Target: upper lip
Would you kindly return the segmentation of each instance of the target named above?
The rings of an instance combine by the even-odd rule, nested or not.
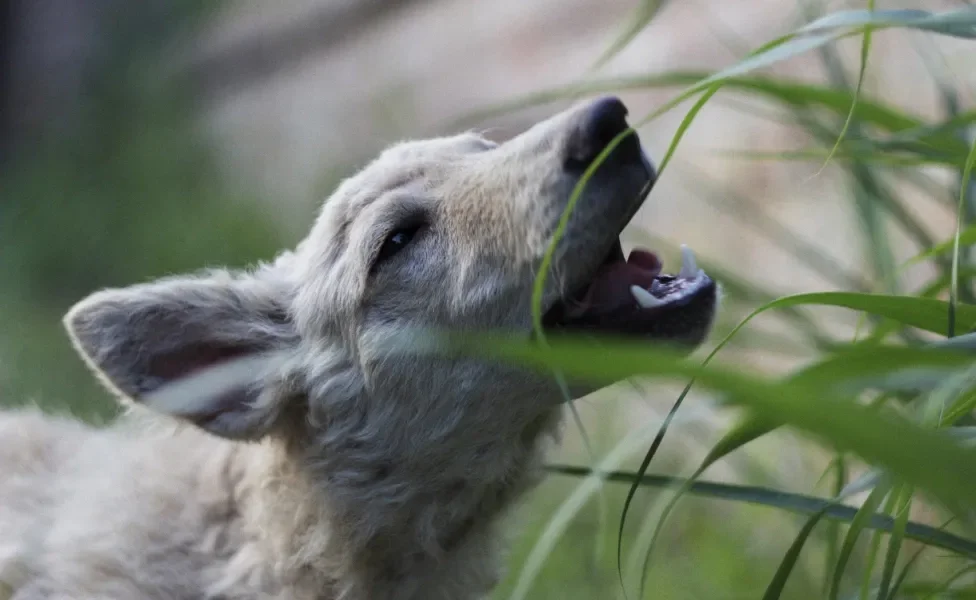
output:
[[[633,130],[626,143],[636,146],[639,162],[629,158],[625,164],[615,163],[613,168],[626,169],[631,170],[632,177],[635,173],[638,162],[643,183],[624,213],[618,227],[611,237],[609,236],[605,243],[593,248],[594,254],[603,256],[603,260],[596,264],[578,279],[573,278],[569,287],[546,307],[547,316],[552,317],[553,309],[582,296],[596,279],[602,268],[616,261],[624,262],[625,260],[620,243],[620,235],[639,210],[657,181],[657,173],[651,161],[641,146],[639,135]],[[607,163],[613,164],[612,153],[606,159]],[[632,153],[634,149],[626,149]],[[625,149],[618,147],[621,152]]]

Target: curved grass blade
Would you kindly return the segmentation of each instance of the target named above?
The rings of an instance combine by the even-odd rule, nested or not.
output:
[[[951,270],[950,272],[939,276],[928,285],[915,294],[920,297],[932,298],[937,296],[950,288],[952,277]],[[959,277],[969,279],[976,277],[976,267],[968,267],[964,269],[960,268]]]
[[[886,600],[894,600],[915,564],[920,558],[922,553],[931,546],[923,545],[912,556],[905,564],[892,586]],[[939,527],[939,530],[943,530],[952,522],[953,518],[950,518]]]
[[[897,516],[889,540],[883,573],[876,600],[883,600],[887,598],[904,537],[912,502],[913,489],[907,485],[902,488],[901,494],[896,504],[896,512]]]
[[[780,299],[759,308],[742,321],[706,358],[702,365],[706,366],[723,346],[750,320],[761,312],[773,307],[788,305],[792,302],[803,305],[812,299],[816,302],[840,303],[849,308],[863,308],[873,294],[821,293],[795,296]],[[720,442],[706,458],[689,480],[693,480],[702,474],[713,462],[744,444],[777,427],[768,421],[757,419],[747,421]],[[641,576],[640,593],[642,597],[650,558],[664,523],[685,491],[682,487],[665,507],[647,550]],[[829,363],[820,363],[819,370],[808,369],[804,374],[808,381],[831,381],[826,372],[831,367],[835,372],[839,367],[846,367],[851,364],[846,360]],[[636,492],[632,486],[625,502],[618,534],[618,577],[623,587],[623,576],[621,567],[622,539],[626,514]],[[889,304],[885,308],[889,311],[885,316],[901,317],[913,312],[897,300],[893,305]],[[640,467],[639,473],[644,474],[663,437],[663,432],[655,441]],[[694,383],[694,378],[684,389],[669,414],[673,416]],[[875,369],[890,369],[892,361],[883,359],[875,363]],[[917,365],[918,355],[913,353],[909,365]],[[939,319],[929,321],[929,326],[938,327]],[[857,371],[856,376],[863,379],[866,375],[864,371]],[[882,358],[877,354],[871,353],[872,358]],[[662,427],[666,430],[667,420]],[[914,323],[923,323],[918,319]],[[941,359],[935,363],[941,365]],[[912,313],[917,317],[920,313]]]
[[[821,171],[830,160],[865,163],[891,168],[914,168],[928,166],[954,166],[959,164],[954,156],[943,153],[936,155],[912,155],[906,156],[889,153],[880,154],[878,148],[867,148],[847,142],[831,150],[824,150],[820,148],[810,148],[795,150],[782,150],[760,151],[744,150],[736,148],[714,150],[716,154],[736,160],[778,161],[786,160],[804,162],[820,161],[824,163],[821,167]]]
[[[766,590],[763,596],[763,600],[778,600],[806,542],[815,527],[826,513],[826,506],[809,518],[801,529],[785,555]]]
[[[575,425],[580,434],[582,443],[588,457],[593,465],[597,466],[597,458],[588,433],[570,392],[564,377],[557,372],[555,378],[565,403],[569,408]],[[599,562],[603,549],[603,536],[598,534],[605,529],[609,512],[606,495],[602,487],[598,489],[597,500],[598,536],[596,536],[593,557],[595,562]]]
[[[963,417],[971,413],[976,407],[976,388],[965,394],[960,396],[956,401],[945,413],[944,421],[948,423],[954,423]]]
[[[766,304],[778,298],[780,294],[774,293],[749,280],[741,279],[735,274],[719,265],[707,257],[696,253],[696,259],[700,267],[712,275],[714,280],[721,281],[724,297],[729,298],[739,298],[744,302],[751,302],[755,304]],[[790,320],[814,346],[822,350],[827,350],[834,347],[835,343],[821,331],[817,325],[808,315],[794,307],[783,307],[780,312],[784,318]],[[641,231],[641,239],[647,241],[646,245],[650,247],[666,247],[676,254],[678,245],[660,238]]]
[[[842,349],[838,349],[831,355],[802,369],[790,377],[788,381],[813,388],[821,388],[839,393],[854,394],[867,389],[890,390],[928,390],[943,383],[947,377],[972,364],[973,360],[965,358],[961,353],[956,356],[958,360],[946,361],[943,348],[925,347],[859,345]]]
[[[830,507],[839,505],[845,499],[864,490],[873,488],[883,481],[883,473],[873,471],[866,474],[850,485],[842,486],[822,509],[811,515],[796,537],[789,551],[780,564],[766,592],[768,598],[779,598],[792,571],[802,549],[813,530],[827,513]],[[830,586],[830,573],[828,569],[826,587]],[[836,563],[837,557],[833,557],[834,563],[828,558],[828,565]]]
[[[527,557],[514,589],[509,597],[512,600],[523,600],[527,598],[533,584],[547,558],[558,540],[568,526],[573,516],[579,512],[592,495],[595,495],[612,468],[634,453],[646,443],[649,432],[642,430],[637,430],[632,432],[607,456],[601,461],[598,469],[585,468],[586,478],[562,503],[555,511]]]
[[[828,154],[823,164],[817,174],[818,176],[828,164],[843,141],[853,120],[857,104],[860,97],[864,79],[871,42],[872,29],[868,26],[864,31],[862,41],[859,73],[850,108],[841,130],[834,144]],[[875,0],[868,0],[868,11],[873,13],[875,6]]]
[[[970,146],[956,137],[954,143],[950,141],[953,131],[942,131],[942,125],[927,127],[920,125],[900,130],[883,131],[886,137],[869,136],[860,131],[852,138],[849,134],[837,150],[837,155],[849,160],[873,163],[889,166],[943,165],[963,168]],[[712,152],[731,158],[793,160],[819,160],[830,152],[815,145],[790,151],[747,151],[739,149],[717,149]],[[836,135],[829,128],[805,115],[796,115],[794,119],[810,131],[815,140],[823,142],[836,141]],[[970,125],[959,125],[964,128]],[[861,103],[867,100],[859,99]]]
[[[973,589],[958,590],[963,593],[950,593],[952,584],[964,577],[976,571],[976,565],[966,565],[953,573],[945,580],[941,582],[932,584],[914,584],[906,586],[906,589],[911,588],[908,593],[923,600],[928,600],[934,597],[943,597],[963,599],[973,599]]]
[[[541,300],[546,276],[550,267],[555,248],[564,232],[569,217],[581,192],[595,169],[601,163],[616,144],[612,142],[594,162],[581,179],[572,194],[544,258],[536,282],[533,295],[533,322],[537,335],[545,345],[544,335],[541,325]],[[830,37],[818,36],[802,39],[791,39],[789,36],[768,44],[755,53],[748,59],[719,74],[721,77],[715,77],[713,82],[718,83],[722,77],[739,74],[805,51],[831,41]],[[685,97],[695,92],[694,88],[710,81],[706,79],[681,96]],[[669,153],[669,158],[680,138],[680,134],[672,143]],[[627,131],[616,138],[614,142],[619,143],[623,136],[631,132]],[[696,104],[696,111],[700,109],[707,97]],[[648,117],[648,119],[663,113],[660,109]],[[675,105],[674,101],[663,109],[668,110]],[[710,92],[709,97],[718,90],[716,85]]]
[[[642,597],[650,565],[650,560],[665,523],[680,499],[689,491],[694,482],[715,462],[739,448],[776,428],[772,423],[751,413],[716,444],[693,473],[669,500],[664,507],[652,534],[650,542],[645,551],[639,584],[640,593]],[[693,379],[685,389],[683,393],[687,393],[694,381]],[[640,481],[640,472],[636,480]]]
[[[956,322],[958,305],[959,271],[959,253],[961,229],[964,217],[965,200],[972,176],[972,171],[976,163],[976,141],[974,141],[964,168],[956,216],[957,221],[956,230],[954,237],[952,263],[951,272],[950,299],[949,303],[950,307],[947,327],[948,331],[948,337],[953,337],[956,332]]]
[[[695,480],[711,462],[764,433],[772,428],[775,421],[765,418],[752,421],[747,421],[745,425],[735,431],[716,447],[703,464],[689,481]],[[665,509],[650,547],[646,556],[649,556],[662,524],[680,496],[686,489],[682,488]],[[870,349],[870,357],[878,359],[880,364],[892,364],[890,357],[881,356],[879,349]],[[891,349],[904,360],[908,359],[914,349]],[[937,364],[943,364],[943,355],[927,354],[925,358]],[[648,357],[639,361],[643,364],[654,364],[660,366],[662,362],[657,358]],[[957,357],[957,364],[967,364],[971,360],[966,357]],[[593,374],[610,375],[598,368],[594,368]],[[621,358],[616,358],[609,362],[619,366]],[[919,356],[916,352],[915,360],[907,364],[917,364]],[[605,348],[601,351],[602,356],[606,357]],[[648,569],[644,568],[642,576],[646,575]],[[817,380],[808,376],[808,381]],[[851,365],[850,359],[844,363]],[[690,368],[685,372],[692,373]],[[709,357],[714,356],[715,351]],[[733,332],[725,341],[730,338]]]
[[[638,471],[641,475],[647,470],[666,434],[672,419],[679,409],[691,386],[690,382],[673,404],[639,467]],[[718,86],[713,86],[699,99],[682,121],[667,152],[664,157],[658,170],[658,178],[670,160],[677,145],[694,118],[707,101],[718,91]],[[623,535],[627,516],[638,486],[634,484],[628,491],[622,510],[618,530],[618,536],[616,558],[619,583],[625,598],[626,594],[622,564]]]
[[[466,114],[454,123],[452,128],[466,128],[490,118],[555,102],[561,99],[585,95],[693,85],[714,75],[712,72],[682,70],[650,75],[609,78],[551,88]],[[834,88],[761,76],[742,76],[724,79],[722,88],[763,96],[793,108],[824,109],[839,115],[847,114],[851,105],[851,96],[848,92]],[[862,98],[854,109],[857,121],[875,126],[892,133],[924,127],[922,119],[876,101]],[[931,134],[939,137],[931,142],[933,147],[961,148],[964,154],[967,147],[955,136],[942,133],[938,127]],[[976,119],[976,115],[958,116],[960,123],[947,122],[943,128],[951,130]]]
[[[721,86],[718,83],[709,87],[699,98],[682,120],[658,168],[658,177],[660,177],[665,168],[672,158],[681,140],[695,118],[704,106],[719,90]]]
[[[969,505],[976,496],[976,451],[962,446],[938,432],[922,428],[898,416],[874,410],[828,392],[823,387],[793,382],[772,382],[760,377],[745,375],[741,370],[691,364],[672,352],[624,342],[594,346],[592,338],[578,339],[563,338],[544,347],[517,336],[447,335],[448,348],[457,353],[519,364],[524,367],[548,370],[555,368],[572,377],[593,382],[613,382],[639,375],[657,375],[671,379],[692,376],[704,386],[722,394],[724,402],[755,411],[766,419],[794,427],[837,448],[856,453],[866,460],[899,474],[901,478],[931,492],[948,505],[956,508]],[[943,360],[968,366],[973,357],[964,353],[942,351]],[[957,464],[953,472],[928,468],[928,464]],[[937,353],[928,349],[917,352],[920,360],[931,361]],[[864,356],[881,354],[882,348],[864,350]],[[914,349],[899,349],[895,354],[902,358]],[[899,438],[900,444],[887,443],[891,438]],[[858,366],[852,353],[851,368]]]
[[[640,0],[634,14],[623,33],[603,52],[590,70],[596,70],[602,67],[628,45],[640,32],[644,30],[657,14],[664,4],[664,0]]]
[[[868,547],[868,553],[866,559],[866,567],[862,570],[861,583],[858,594],[859,600],[867,600],[871,590],[872,577],[881,546],[882,532],[876,530],[872,532]],[[882,514],[888,515],[889,513],[893,513],[901,492],[902,486],[898,484],[889,495],[882,510]]]
[[[629,135],[634,134],[633,129],[629,128],[612,139],[607,145],[597,156],[583,173],[579,181],[572,191],[544,255],[534,283],[531,303],[532,307],[532,318],[534,331],[539,341],[544,344],[546,339],[542,324],[542,303],[547,275],[552,267],[552,263],[555,250],[565,233],[569,219],[584,189],[597,169],[611,152]]]
[[[822,593],[826,594],[829,588],[832,572],[832,565],[836,563],[840,545],[840,526],[835,522],[831,522],[828,526],[826,555]],[[847,461],[844,454],[840,453],[830,462],[836,471],[836,476],[834,481],[833,496],[838,497],[843,489],[848,477]],[[877,482],[872,482],[872,487]]]
[[[976,244],[976,224],[973,224],[947,240],[937,244],[913,257],[904,263],[903,268],[915,265],[923,261],[937,256],[949,251],[954,252],[957,242],[960,247],[967,247]]]
[[[846,292],[818,292],[785,297],[768,304],[758,310],[807,304],[812,305],[837,306],[865,312],[897,321],[903,324],[934,333],[946,335],[948,331],[946,316],[949,311],[949,303],[933,299],[908,296]],[[976,327],[976,306],[968,305],[959,305],[956,310],[959,321],[968,331]]]
[[[938,13],[916,9],[898,9],[877,11],[873,9],[842,11],[827,15],[799,29],[797,33],[809,33],[842,28],[860,28],[871,26],[876,28],[899,27],[915,28],[955,37],[976,38],[976,10],[970,7]]]
[[[868,29],[884,29],[893,27],[922,29],[942,34],[976,38],[976,28],[965,29],[969,19],[976,18],[976,9],[962,9],[943,13],[932,13],[921,11],[910,14],[898,11],[875,11],[868,17],[852,14],[864,11],[851,11],[829,15],[793,33],[776,39],[764,45],[741,61],[700,81],[640,121],[642,125],[667,112],[693,95],[714,84],[782,61],[821,47],[843,38],[862,33]],[[813,33],[827,30],[829,33]]]
[[[890,492],[891,484],[884,478],[872,491],[854,516],[841,547],[837,562],[833,570],[833,576],[828,596],[829,600],[837,600],[843,575],[853,551],[858,538],[876,512],[885,496]]]
[[[784,251],[791,254],[808,267],[823,276],[826,280],[835,282],[841,287],[865,290],[870,288],[869,283],[856,272],[842,265],[825,253],[819,245],[812,243],[793,230],[728,190],[726,186],[716,182],[704,172],[695,171],[691,176],[685,178],[686,186],[706,190],[705,200],[713,207],[728,217],[755,231]],[[715,201],[720,197],[723,201]]]
[[[618,580],[625,599],[627,598],[622,566],[622,560],[623,538],[626,520],[630,507],[638,489],[637,481],[647,470],[661,443],[674,417],[691,387],[689,382],[670,409],[657,432],[637,471],[638,477],[628,490],[623,506],[620,519],[616,552],[616,557]]]
[[[778,428],[778,424],[751,413],[717,443],[688,480],[694,482],[711,465],[748,443]],[[849,357],[831,357],[801,371],[790,379],[794,382],[808,382],[812,383],[827,381],[834,385],[840,380],[828,373],[843,365],[849,366]],[[684,486],[677,491],[664,508],[654,531],[643,562],[642,577],[647,576],[651,553],[667,519],[680,498],[687,492],[688,488]],[[872,355],[878,359],[874,371],[890,370],[897,363],[907,367],[917,367],[920,362],[916,353],[912,350],[907,350],[911,356],[905,356],[901,361],[895,356],[901,351],[897,349],[893,349],[895,354]],[[876,485],[880,478],[880,473],[875,471],[866,474],[837,494],[839,499],[857,493]],[[776,573],[780,576],[788,576],[792,569],[792,564],[781,563],[780,568]],[[946,367],[941,355],[933,355],[928,363],[938,367]],[[806,531],[808,535],[820,517],[814,516],[801,531]],[[795,541],[797,553],[805,541],[806,537],[801,535]],[[862,379],[864,375],[859,364],[856,377]],[[643,475],[644,471],[639,471],[637,475]],[[645,583],[642,579],[641,590]]]
[[[637,480],[641,486],[659,488],[688,487],[688,493],[700,497],[770,507],[805,515],[811,515],[826,509],[825,518],[851,524],[858,511],[853,507],[816,497],[755,486],[689,480],[684,478],[652,474],[639,478],[633,472],[612,470],[603,473],[607,482],[630,484]],[[906,524],[905,537],[930,547],[942,549],[972,560],[976,560],[976,540],[967,539],[921,523],[910,521]],[[588,467],[552,463],[544,468],[550,474],[574,477],[588,477],[593,473]],[[875,514],[867,520],[866,527],[872,530],[892,531],[895,525],[894,520],[886,515]]]
[[[726,79],[768,66],[819,47],[852,34],[846,33],[797,37],[793,34],[779,38],[762,46],[745,59],[730,67],[698,82],[659,109],[647,115],[639,124],[644,124],[670,110],[688,98],[708,88],[710,98]],[[554,250],[565,229],[565,224],[583,188],[588,182],[595,168],[601,164],[612,149],[633,131],[629,129],[616,137],[594,161],[575,187],[545,256],[537,278],[536,291],[533,296],[533,321],[541,321],[541,317],[537,318],[535,313],[540,313],[541,292]],[[910,27],[934,27],[937,31],[940,14],[933,14],[922,11],[924,16],[917,14],[912,18],[900,18],[888,11],[877,24],[872,21],[864,24],[877,27],[899,26]],[[669,148],[668,155],[674,152],[681,137],[676,137]],[[699,111],[704,103],[700,101],[693,110]],[[827,27],[821,18],[819,28]],[[536,326],[538,334],[542,326]]]
[[[876,485],[881,480],[881,474],[877,472],[870,472],[849,486],[844,486],[843,455],[839,455],[837,462],[840,466],[837,488],[833,499],[820,510],[813,514],[807,521],[801,529],[780,565],[768,587],[764,598],[778,599],[792,571],[805,543],[816,526],[826,516],[830,506],[839,506],[841,501],[846,498]],[[830,582],[830,574],[829,567],[836,559],[835,555],[837,551],[835,535],[830,537],[831,546],[828,550],[828,570],[826,574],[825,591]]]

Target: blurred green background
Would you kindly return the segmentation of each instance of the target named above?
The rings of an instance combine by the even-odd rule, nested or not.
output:
[[[501,140],[570,101],[568,91],[472,117],[483,108],[555,86],[595,80],[593,89],[619,92],[640,117],[703,76],[735,63],[761,44],[819,15],[865,3],[739,1],[667,3],[590,0],[422,1],[165,2],[0,0],[0,96],[0,401],[8,405],[31,403],[104,423],[116,409],[70,348],[59,321],[69,306],[98,287],[123,285],[212,265],[243,266],[300,240],[329,189],[388,142],[473,126]],[[702,265],[725,284],[727,304],[715,341],[758,305],[788,293],[823,290],[878,291],[947,299],[949,259],[945,253],[907,269],[901,263],[952,235],[962,170],[973,135],[973,43],[914,32],[877,33],[862,92],[864,100],[830,166],[820,169],[843,127],[858,76],[860,38],[845,40],[761,70],[761,78],[728,85],[701,114],[625,241],[650,244],[673,262],[679,241],[699,249]],[[658,543],[648,580],[650,598],[760,598],[803,521],[788,512],[694,496],[680,503]],[[540,539],[553,542],[527,598],[620,598],[616,561],[617,523],[627,486],[611,483],[568,514],[559,538],[544,533],[561,506],[579,490],[579,480],[552,475],[515,515],[508,575],[494,597],[509,598]],[[857,315],[834,310],[786,310],[757,318],[719,359],[771,375],[786,372],[853,335]],[[789,431],[777,431],[710,469],[707,478],[827,496],[833,484],[820,476],[835,455],[827,448]],[[615,466],[633,470],[681,388],[655,383],[616,386],[577,403],[596,456],[604,457],[629,433],[647,438]],[[652,472],[688,475],[732,420],[708,394],[695,392],[651,468]],[[837,527],[820,526],[802,555],[783,597],[821,598],[824,570],[836,556]],[[630,590],[652,526],[670,493],[642,490],[631,508],[623,555]],[[660,161],[688,104],[640,129],[646,147]],[[938,580],[965,563],[932,550],[914,568],[921,580]],[[553,460],[591,465],[579,432],[570,424]],[[856,592],[872,550],[863,535],[846,570],[844,591]],[[635,36],[596,73],[586,71],[627,30]],[[976,597],[968,572],[938,597]],[[935,526],[942,513],[918,502],[911,517]],[[973,298],[967,248],[959,300]],[[931,2],[920,8],[949,9],[969,3]],[[975,194],[963,213],[967,223],[976,213]],[[908,556],[921,546],[908,540],[901,551]],[[892,331],[917,341],[918,331]]]

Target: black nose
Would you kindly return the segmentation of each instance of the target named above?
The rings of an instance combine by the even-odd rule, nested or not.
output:
[[[619,98],[611,96],[602,98],[594,102],[588,112],[585,127],[589,130],[588,133],[594,141],[604,146],[628,127],[626,119],[628,112],[627,108]]]
[[[597,99],[586,109],[576,130],[572,134],[567,147],[566,162],[567,168],[585,170],[607,145],[628,128],[626,117],[628,113],[627,108],[619,98],[612,96]],[[640,160],[641,152],[637,136],[632,134],[620,141],[612,153],[613,157],[621,156],[625,159]]]

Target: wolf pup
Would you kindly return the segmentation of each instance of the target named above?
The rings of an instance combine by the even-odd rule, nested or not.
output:
[[[573,107],[498,145],[472,133],[394,145],[340,186],[324,205],[307,239],[271,262],[246,271],[215,270],[94,293],[73,307],[64,320],[75,347],[104,384],[130,407],[111,427],[98,428],[24,409],[0,415],[0,576],[18,600],[115,599],[459,600],[484,598],[498,581],[499,519],[537,480],[543,445],[559,428],[563,396],[549,376],[480,359],[406,355],[392,359],[384,350],[396,329],[417,326],[531,332],[532,285],[557,224],[582,174],[609,142],[628,129],[624,103],[612,96]],[[679,273],[666,276],[654,253],[638,249],[625,258],[618,238],[652,186],[656,174],[634,133],[623,138],[585,186],[556,252],[543,297],[546,327],[553,331],[590,330],[672,342],[692,350],[706,338],[717,309],[717,287],[686,251]],[[278,350],[298,358],[230,389],[177,404],[156,401],[155,391],[202,369]]]

